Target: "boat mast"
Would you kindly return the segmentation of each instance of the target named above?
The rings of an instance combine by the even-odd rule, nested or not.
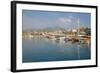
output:
[[[80,42],[79,31],[80,25],[79,27],[80,22],[78,17],[77,25],[78,23],[78,33],[77,36],[80,44]],[[80,59],[80,48],[78,43],[77,47],[78,45],[78,59]]]
[[[79,17],[77,22],[78,26],[78,37],[79,35],[79,26],[80,22],[79,21]]]

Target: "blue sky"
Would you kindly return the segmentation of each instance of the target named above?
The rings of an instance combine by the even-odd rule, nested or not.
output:
[[[23,26],[23,30],[27,30],[32,29],[30,30],[35,29],[42,29],[50,27],[50,28],[54,27],[52,28],[60,27],[66,29],[72,29],[77,28],[77,22],[79,18],[80,23],[80,27],[91,27],[91,14],[89,13],[83,13],[69,12],[63,12],[49,11],[42,11],[28,10],[23,10],[22,17]]]

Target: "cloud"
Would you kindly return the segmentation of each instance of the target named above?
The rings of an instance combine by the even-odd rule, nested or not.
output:
[[[64,23],[68,24],[72,22],[73,21],[69,18],[61,17],[63,18],[59,18],[58,20],[60,23]]]
[[[71,19],[75,18],[71,15],[68,17]]]
[[[76,28],[77,28],[77,19],[72,16],[67,16],[69,17],[59,17],[56,22],[57,25],[63,28],[67,29],[71,28],[69,29]]]

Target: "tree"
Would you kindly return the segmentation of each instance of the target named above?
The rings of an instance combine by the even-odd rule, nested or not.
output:
[[[91,35],[91,29],[87,27],[86,29],[85,27],[85,31],[86,35]]]

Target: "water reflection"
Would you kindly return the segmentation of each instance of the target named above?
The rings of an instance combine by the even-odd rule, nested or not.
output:
[[[90,45],[86,44],[81,44],[77,42],[75,43],[70,42],[72,41],[65,42],[67,41],[56,40],[52,40],[44,38],[43,38],[37,37],[39,38],[29,38],[31,39],[25,38],[27,39],[23,38],[22,49],[22,57],[23,55],[22,59],[23,57],[22,61],[25,63],[26,62],[38,62],[53,61],[62,61],[67,60],[65,61],[70,60],[83,60],[90,59],[91,55],[90,57]]]

